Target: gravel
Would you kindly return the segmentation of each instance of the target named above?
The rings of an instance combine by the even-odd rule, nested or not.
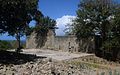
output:
[[[106,74],[110,72],[108,69],[103,69],[99,68],[97,69],[91,68],[91,66],[83,64],[85,63],[80,63],[76,65],[77,64],[71,64],[71,61],[48,61],[51,59],[46,58],[44,59],[38,59],[34,62],[30,61],[32,62],[28,62],[24,64],[16,65],[12,64],[6,65],[2,65],[1,63],[0,70],[0,75],[98,75],[103,73],[107,73]],[[116,70],[116,73],[119,73],[120,75],[119,71],[120,73],[120,68]]]
[[[118,64],[114,62],[110,62],[106,60],[99,58],[95,56],[83,53],[77,54],[65,52],[61,52],[48,50],[44,51],[46,50],[41,50],[39,51],[34,49],[32,50],[27,51],[25,50],[22,55],[22,56],[31,57],[30,59],[36,56],[27,55],[27,56],[23,54],[33,54],[31,55],[36,54],[37,56],[41,56],[39,55],[43,54],[42,57],[48,57],[46,58],[38,58],[33,61],[34,60],[23,62],[25,63],[13,64],[15,63],[4,64],[0,63],[0,75],[111,75],[110,73],[114,74],[113,75],[117,74],[118,75],[120,74],[120,64]],[[103,67],[103,65],[111,66],[111,64],[115,66],[111,68],[110,68]],[[98,64],[100,65],[95,65]],[[13,55],[12,56],[13,58]],[[20,56],[21,58],[21,55]],[[112,69],[113,68],[115,69]]]

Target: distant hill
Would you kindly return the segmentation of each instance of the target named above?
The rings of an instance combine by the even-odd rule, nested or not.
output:
[[[11,43],[12,41],[12,43],[17,41],[15,40],[3,40],[1,41],[6,41]],[[26,40],[21,40],[21,44],[26,44]]]

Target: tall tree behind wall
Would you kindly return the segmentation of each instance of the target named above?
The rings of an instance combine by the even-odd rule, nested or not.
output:
[[[37,23],[33,31],[35,31],[37,35],[36,34],[36,38],[37,48],[40,48],[44,46],[47,40],[47,35],[48,37],[47,32],[48,34],[49,30],[52,30],[54,32],[55,31],[56,21],[55,20],[50,18],[51,17],[46,16],[48,17],[42,16],[43,17],[38,16],[36,17],[35,18],[35,19]]]
[[[88,39],[89,37],[95,37],[95,36],[98,36],[101,37],[102,40],[102,43],[101,43],[102,44],[101,47],[99,47],[99,50],[100,48],[104,47],[105,42],[106,43],[106,41],[110,38],[111,35],[112,39],[118,37],[118,36],[116,36],[116,32],[119,32],[119,30],[116,31],[114,31],[114,27],[116,27],[117,29],[119,29],[119,26],[116,27],[116,25],[120,25],[115,23],[116,23],[120,21],[119,19],[119,17],[117,17],[118,14],[120,14],[120,13],[117,12],[120,12],[117,9],[119,9],[119,4],[115,3],[114,0],[81,0],[80,4],[78,5],[77,18],[74,20],[74,24],[72,25],[73,27],[72,27],[73,31],[76,35],[79,41],[81,39],[85,38]],[[120,34],[120,33],[117,33],[117,35]],[[113,36],[116,36],[116,37],[113,37]],[[114,35],[113,33],[115,33]],[[116,21],[118,21],[116,22]],[[116,13],[117,13],[117,14]],[[110,43],[110,42],[109,42]],[[119,42],[120,43],[120,42]],[[104,49],[104,48],[103,48]]]

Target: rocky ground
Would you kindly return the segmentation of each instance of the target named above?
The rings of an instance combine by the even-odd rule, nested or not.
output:
[[[33,55],[19,54],[19,56],[17,56],[12,52],[13,53],[9,52],[11,53],[7,52],[3,52],[7,54],[8,57],[9,54],[9,58],[15,56],[13,57],[15,58],[11,61],[12,60],[7,60],[8,58],[4,55],[0,56],[3,59],[2,57],[4,56],[4,61],[1,60],[0,63],[0,75],[120,75],[120,64],[116,62],[111,62],[101,58],[94,56],[85,56],[77,58],[70,59],[64,60],[59,61],[51,58],[38,57]],[[28,60],[30,59],[35,59],[33,60]],[[23,62],[25,63],[20,63]],[[6,59],[6,62],[5,60]],[[15,59],[17,60],[14,60]]]

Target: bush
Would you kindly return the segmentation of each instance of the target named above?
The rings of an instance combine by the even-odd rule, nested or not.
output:
[[[3,50],[12,49],[12,47],[10,43],[11,42],[0,40],[0,50]]]
[[[1,41],[0,39],[0,50],[4,50],[11,49],[11,44],[7,41]]]

